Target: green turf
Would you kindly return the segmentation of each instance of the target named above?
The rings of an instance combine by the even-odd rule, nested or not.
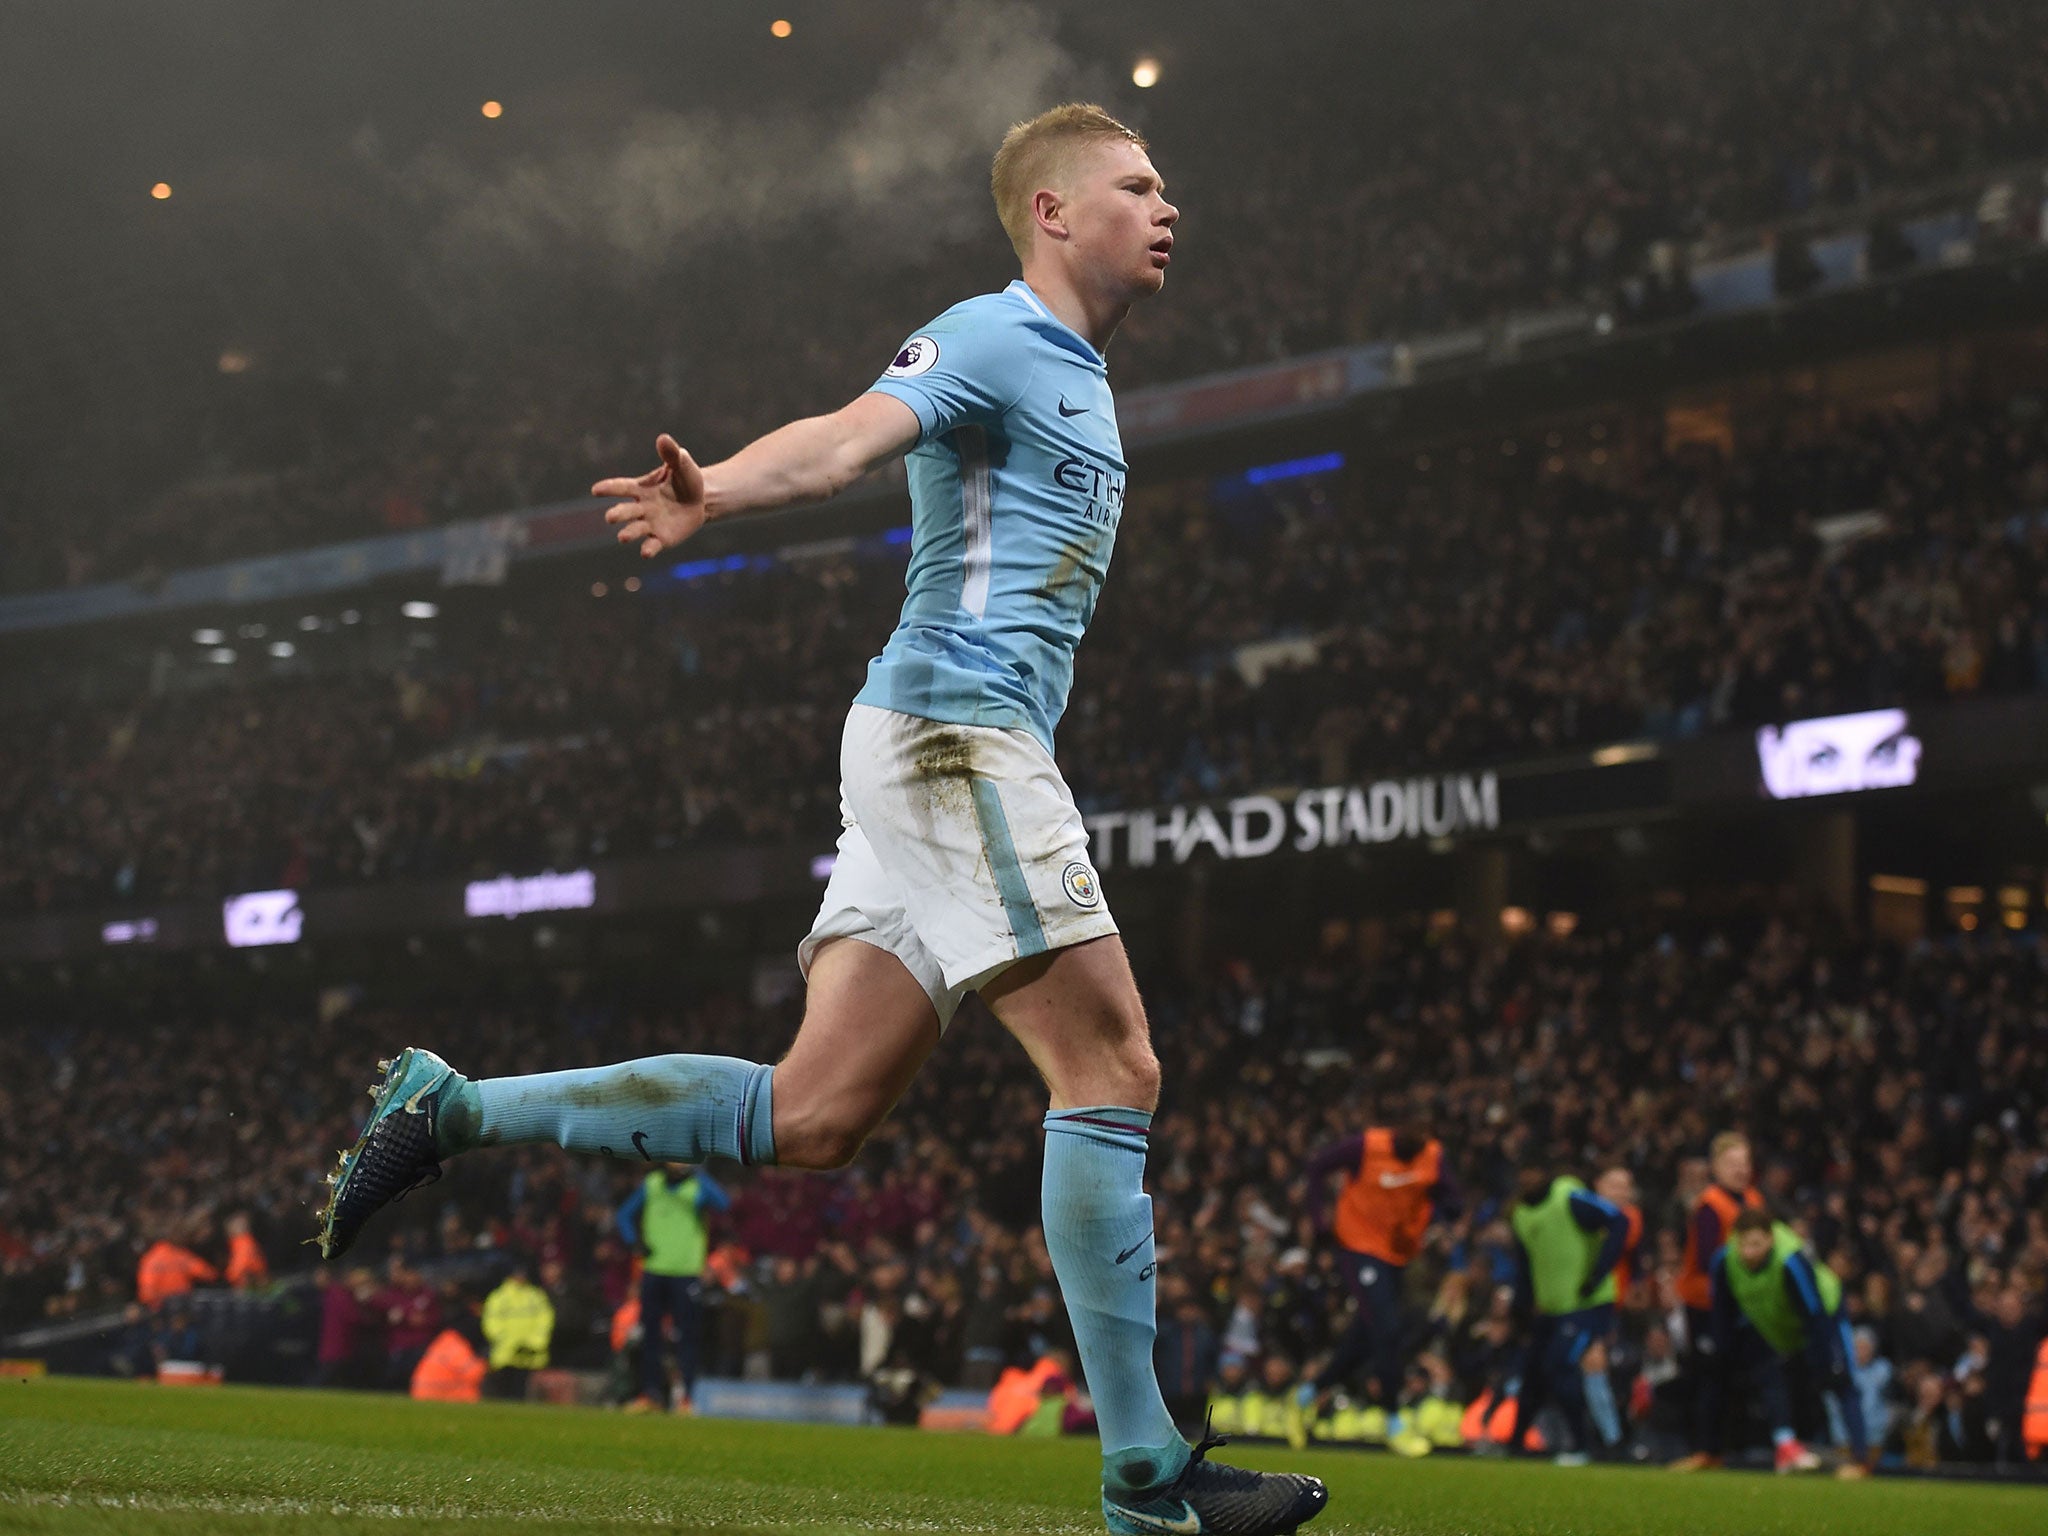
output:
[[[378,1528],[472,1533],[545,1524],[550,1533],[647,1532],[1099,1532],[1092,1441],[1022,1441],[891,1431],[655,1418],[526,1405],[439,1405],[351,1394],[191,1388],[62,1379],[0,1385],[0,1532],[319,1532]],[[1647,1470],[1491,1463],[1232,1446],[1242,1463],[1314,1471],[1332,1486],[1331,1508],[1312,1531],[1475,1536],[1770,1536],[1927,1536],[2048,1532],[2048,1494],[2037,1489],[1877,1480],[1858,1485],[1729,1474],[1684,1477]]]

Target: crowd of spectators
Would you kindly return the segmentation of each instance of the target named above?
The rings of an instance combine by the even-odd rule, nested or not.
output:
[[[1668,445],[1660,430],[1585,424],[1506,444],[1493,440],[1258,490],[1186,482],[1132,498],[1059,738],[1062,765],[1085,812],[1434,766],[1455,769],[1636,736],[1671,736],[1878,705],[2037,691],[2048,685],[2048,414],[2024,395],[1819,419],[1738,445]],[[872,550],[674,582],[650,566],[645,590],[457,594],[387,670],[358,631],[299,638],[336,666],[201,668],[212,686],[18,711],[0,748],[0,911],[551,867],[706,842],[834,838],[839,723],[901,601],[903,546],[873,540]]]
[[[1686,1324],[1673,1290],[1689,1200],[1705,1182],[1703,1152],[1714,1132],[1738,1126],[1753,1139],[1760,1190],[1842,1278],[1880,1439],[1906,1458],[1987,1459],[2032,1365],[2048,1298],[2048,963],[2032,934],[1894,947],[1822,944],[1788,920],[1710,923],[1677,915],[1658,922],[1547,929],[1488,953],[1450,932],[1339,922],[1288,965],[1226,964],[1204,983],[1156,982],[1147,993],[1167,1085],[1151,1157],[1169,1390],[1198,1399],[1219,1381],[1293,1381],[1318,1365],[1345,1321],[1332,1250],[1310,1221],[1304,1172],[1314,1150],[1368,1122],[1428,1118],[1466,1195],[1408,1271],[1414,1373],[1403,1393],[1470,1401],[1514,1367],[1505,1204],[1520,1166],[1634,1172],[1647,1221],[1614,1365],[1640,1435],[1668,1416]],[[197,990],[142,1020],[53,1006],[0,1037],[0,1328],[128,1302],[139,1253],[160,1237],[210,1252],[222,1217],[240,1212],[274,1255],[310,1231],[333,1150],[352,1136],[370,1055],[403,1039],[428,1040],[472,1073],[514,1072],[673,1050],[773,1052],[795,1016],[701,985],[690,1002],[598,988],[540,1004],[541,988],[506,986],[502,1001],[234,1017]],[[903,1368],[934,1382],[987,1387],[1000,1368],[1071,1344],[1037,1222],[1042,1091],[1019,1048],[973,1009],[859,1160],[834,1176],[719,1168],[734,1204],[714,1222],[708,1372],[843,1381]],[[638,1169],[525,1148],[458,1161],[441,1184],[389,1212],[328,1284],[321,1379],[396,1383],[445,1314],[420,1267],[486,1253],[541,1277],[557,1308],[557,1361],[601,1364],[610,1317],[629,1293],[631,1261],[612,1217]]]
[[[1629,7],[1563,0],[1547,7],[1482,4],[1418,13],[1420,19],[1327,16],[1283,69],[1245,69],[1239,59],[1187,60],[1188,77],[1229,82],[1231,111],[1215,111],[1209,88],[1147,102],[1160,161],[1186,211],[1170,299],[1136,313],[1114,349],[1118,386],[1158,382],[1349,342],[1410,336],[1566,300],[1665,316],[1685,308],[1684,244],[2048,153],[2048,43],[2027,0],[1831,0]],[[0,480],[0,581],[16,590],[100,580],[565,498],[637,461],[654,430],[674,429],[700,451],[722,453],[788,416],[830,407],[867,384],[910,329],[963,294],[999,284],[995,244],[921,241],[891,264],[823,261],[809,231],[800,239],[722,242],[646,279],[535,299],[522,283],[517,324],[479,323],[473,304],[495,285],[473,274],[447,335],[418,306],[419,274],[357,264],[326,298],[347,312],[292,309],[292,347],[211,389],[98,390],[98,406],[22,383],[24,408],[61,410],[39,451]],[[132,461],[149,466],[113,518],[86,529],[52,514],[100,465],[110,400]],[[331,199],[397,221],[381,246],[432,243],[390,201],[351,187]],[[216,244],[197,240],[163,259],[194,264],[184,282],[212,284]],[[178,349],[184,360],[221,345],[210,336]],[[236,224],[230,246],[270,236]]]

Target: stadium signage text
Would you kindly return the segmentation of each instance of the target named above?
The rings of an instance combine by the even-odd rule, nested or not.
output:
[[[1259,859],[1287,846],[1298,852],[1496,830],[1500,824],[1498,775],[1490,772],[1397,780],[1304,790],[1289,804],[1271,795],[1240,796],[1219,808],[1183,805],[1128,812],[1108,812],[1085,817],[1092,854],[1099,868],[1115,867],[1120,857],[1128,868],[1152,867],[1164,859],[1183,865],[1202,847],[1223,859]]]
[[[466,884],[464,895],[465,915],[471,918],[492,917],[510,918],[536,912],[590,909],[595,905],[595,873],[588,869],[562,873],[550,871],[524,878],[507,875]]]
[[[1922,740],[1910,734],[1906,710],[1894,708],[1792,722],[1781,727],[1765,726],[1756,733],[1757,754],[1765,791],[1771,799],[1782,800],[1909,786],[1916,782],[1922,750]]]

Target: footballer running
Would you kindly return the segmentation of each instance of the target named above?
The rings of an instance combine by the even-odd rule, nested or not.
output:
[[[1153,1375],[1156,1264],[1143,1166],[1161,1079],[1143,1008],[1071,794],[1054,763],[1053,735],[1070,693],[1074,652],[1094,611],[1122,514],[1127,474],[1103,352],[1132,305],[1164,287],[1178,216],[1138,134],[1093,105],[1067,104],[1011,128],[992,163],[993,200],[1023,268],[1008,288],[959,303],[909,337],[871,389],[835,413],[785,424],[721,462],[701,467],[666,433],[650,473],[596,483],[620,542],[652,559],[716,521],[829,498],[875,468],[906,454],[913,537],[903,613],[849,711],[840,756],[843,835],[818,917],[797,952],[808,983],[802,1027],[778,1064],[679,1053],[593,1069],[472,1081],[429,1052],[409,1047],[388,1064],[363,1136],[340,1160],[319,1237],[327,1258],[345,1252],[370,1214],[472,1148],[540,1143],[657,1163],[725,1159],[824,1170],[847,1164],[933,1052],[965,995],[974,991],[1024,1047],[1050,1090],[1043,1167],[1043,1232],[1074,1328],[1103,1443],[1102,1508],[1110,1532],[1256,1535],[1292,1531],[1328,1502],[1319,1479],[1224,1467],[1177,1433]]]

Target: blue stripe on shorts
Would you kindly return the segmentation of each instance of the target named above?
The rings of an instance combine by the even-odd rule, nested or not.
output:
[[[1017,945],[1019,959],[1045,953],[1049,946],[1016,853],[1007,820],[995,783],[978,777],[971,780],[972,795],[985,853]]]

